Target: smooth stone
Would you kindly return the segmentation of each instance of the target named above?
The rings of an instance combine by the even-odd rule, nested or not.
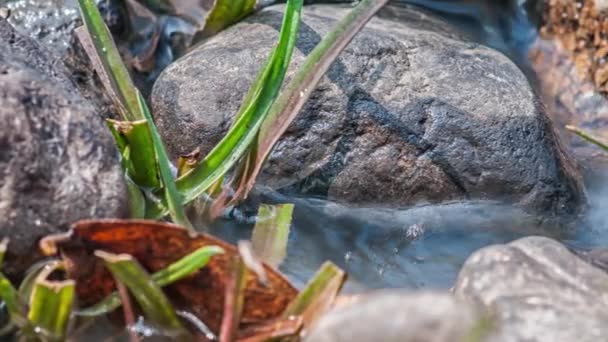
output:
[[[38,257],[37,240],[45,235],[64,231],[75,221],[86,218],[125,217],[127,213],[127,195],[116,150],[109,132],[96,109],[82,97],[70,79],[63,63],[33,40],[19,34],[4,20],[0,19],[0,112],[0,207],[0,237],[10,238],[8,259],[2,271],[12,275],[18,275]]]
[[[334,310],[324,316],[313,327],[305,339],[306,342],[374,342],[378,341],[389,342],[413,342],[418,341],[441,342],[464,341],[489,341],[484,338],[493,330],[492,318],[485,313],[472,303],[454,297],[447,293],[435,292],[418,292],[412,293],[393,291],[386,291],[366,295],[361,299],[357,299],[352,303]]]
[[[510,60],[497,51],[466,41],[454,28],[421,11],[405,8],[392,8],[382,16],[372,19],[340,56],[281,140],[267,162],[260,182],[271,187],[357,204],[403,207],[419,203],[464,199],[492,199],[516,203],[530,212],[556,215],[576,213],[585,199],[579,173],[561,147],[538,99],[526,78]],[[274,6],[263,10],[210,39],[167,68],[155,84],[151,98],[155,119],[170,152],[174,157],[200,147],[204,155],[219,141],[227,130],[243,98],[277,38],[282,16],[283,6]],[[348,11],[348,7],[316,5],[304,8],[301,29],[289,77],[318,42]],[[400,18],[393,21],[387,15]]]
[[[566,247],[554,240],[542,237],[527,237],[505,245],[496,245],[479,250],[471,256],[464,265],[454,287],[454,292],[458,297],[474,301],[485,306],[495,314],[500,333],[493,337],[492,341],[517,341],[540,342],[567,341],[592,342],[605,340],[608,335],[608,274],[572,254]]]

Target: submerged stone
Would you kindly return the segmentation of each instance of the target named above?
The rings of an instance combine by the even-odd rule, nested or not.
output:
[[[418,203],[460,199],[493,199],[517,203],[531,212],[558,215],[575,213],[585,199],[578,172],[562,149],[538,99],[524,75],[508,58],[494,50],[469,42],[450,26],[423,12],[405,8],[391,8],[379,17],[372,19],[340,56],[278,144],[265,166],[260,182],[274,187],[351,203],[374,205],[407,206]],[[211,150],[227,130],[247,91],[277,39],[283,8],[278,6],[266,9],[210,39],[167,68],[153,87],[152,102],[156,121],[171,153],[176,156],[201,147],[203,154]],[[289,77],[318,42],[350,8],[321,5],[306,7]]]
[[[49,53],[36,42],[19,34],[4,20],[0,19],[0,111],[0,205],[0,237],[9,237],[9,257],[2,271],[14,275],[24,270],[38,255],[37,239],[45,235],[62,231],[77,220],[86,218],[121,217],[126,214],[127,198],[117,155],[112,139],[97,110],[82,97],[69,78],[61,60]]]

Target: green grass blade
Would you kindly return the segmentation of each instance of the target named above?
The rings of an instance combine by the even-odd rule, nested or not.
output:
[[[256,4],[256,0],[215,0],[213,8],[207,16],[202,30],[196,34],[194,40],[196,41],[214,35],[233,23],[237,22],[244,17],[254,11]]]
[[[64,266],[63,262],[59,260],[54,259],[52,260],[44,260],[37,263],[28,268],[25,276],[21,282],[18,288],[18,295],[20,300],[26,300],[30,298],[35,285],[39,280],[42,273],[47,275],[57,270],[63,270]],[[47,277],[43,275],[42,277]]]
[[[174,222],[192,230],[193,228],[186,215],[182,202],[181,196],[177,189],[175,181],[171,171],[171,165],[161,137],[155,125],[148,107],[145,101],[139,92],[137,92],[139,102],[140,110],[144,113],[144,117],[148,122],[149,133],[151,137],[156,156],[156,161],[164,190],[165,198],[168,210],[171,217]]]
[[[151,278],[159,286],[166,286],[171,284],[190,275],[206,265],[213,256],[224,252],[221,248],[214,246],[206,246],[198,249],[160,271],[154,273]],[[118,294],[114,292],[99,303],[76,313],[78,316],[91,317],[103,315],[111,312],[121,306],[121,302]]]
[[[3,273],[0,272],[0,298],[4,303],[11,319],[18,318],[21,314],[18,292],[17,291],[12,284],[9,279],[5,277]],[[0,268],[2,265],[7,249],[9,241],[6,237],[0,243]]]
[[[136,120],[140,120],[144,118],[143,114],[140,110],[138,102],[138,98],[136,89],[125,66],[108,29],[106,26],[94,0],[78,0],[82,18],[88,33],[92,39],[98,59],[104,68],[112,88],[107,91],[116,94],[121,103],[117,104],[123,108],[123,119],[132,121]]]
[[[97,250],[94,254],[104,261],[105,265],[116,279],[125,284],[142,309],[146,318],[150,320],[169,333],[179,335],[185,332],[185,330],[178,318],[173,307],[158,285],[152,279],[139,263],[131,255],[121,254],[119,255]]]
[[[283,317],[287,318],[291,316],[303,316],[305,325],[308,326],[322,314],[333,305],[333,303],[346,279],[345,272],[331,262],[326,262],[321,267],[317,273],[307,285],[289,305],[283,313]]]
[[[65,336],[75,297],[75,283],[73,280],[59,281],[50,281],[39,278],[34,285],[30,299],[30,309],[28,314],[28,318],[35,332],[40,331],[38,334],[46,335],[52,340],[63,340]]]
[[[294,205],[292,204],[283,204],[279,205],[261,205],[258,211],[257,220],[252,235],[252,242],[253,250],[258,257],[263,261],[274,267],[278,267],[284,259],[286,255],[288,240]]]
[[[119,148],[124,144],[130,148],[129,162],[132,166],[132,170],[129,174],[132,180],[140,186],[148,188],[160,188],[160,183],[156,161],[155,148],[149,125],[148,120],[129,121],[123,122],[112,120],[107,120],[109,126]]]
[[[584,132],[578,128],[567,124],[566,129],[569,131],[574,133],[583,139],[603,149],[603,150],[608,152],[608,144],[605,143],[596,138],[591,135]]]
[[[8,238],[3,238],[0,242],[0,268],[1,268],[4,262],[5,255],[7,251],[9,240]]]
[[[386,4],[389,0],[363,0],[329,32],[307,57],[293,78],[272,106],[268,115],[261,126],[256,149],[252,149],[252,153],[257,153],[254,157],[255,165],[250,166],[250,172],[242,181],[237,180],[235,197],[233,201],[237,201],[245,197],[252,187],[266,159],[276,143],[305,104],[321,79],[342,51],[373,16]]]
[[[202,194],[231,168],[244,153],[253,141],[264,118],[279,92],[294,49],[300,22],[300,14],[303,0],[289,0],[286,8],[278,44],[273,51],[266,66],[255,81],[247,97],[251,101],[242,105],[236,120],[227,134],[213,150],[194,169],[176,181],[177,187],[185,202],[189,202]]]
[[[146,201],[144,195],[141,190],[139,186],[131,179],[129,175],[125,173],[124,178],[126,186],[129,199],[129,216],[132,218],[145,218],[146,208]]]

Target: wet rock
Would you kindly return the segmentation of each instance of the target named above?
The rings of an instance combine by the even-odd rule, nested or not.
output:
[[[399,21],[377,17],[358,35],[333,66],[269,158],[261,182],[276,188],[289,188],[305,194],[326,195],[330,198],[352,203],[403,206],[419,202],[469,198],[492,198],[518,203],[533,211],[547,211],[554,214],[575,212],[584,198],[577,172],[558,144],[550,123],[525,77],[513,63],[496,51],[465,41],[454,29],[426,14],[409,9],[394,9],[390,12],[399,14]],[[270,7],[216,36],[167,68],[156,83],[151,97],[157,123],[173,156],[189,152],[199,145],[206,153],[219,141],[228,128],[246,92],[276,40],[282,16],[282,7]],[[295,65],[300,65],[304,57],[348,9],[340,7],[313,6],[305,8],[302,26],[294,58]]]
[[[325,342],[347,342],[351,341],[370,342],[380,341],[391,342],[425,341],[440,342],[465,341],[486,341],[485,337],[493,330],[492,319],[471,303],[463,300],[457,299],[446,293],[423,292],[413,293],[391,292],[381,292],[374,294],[368,295],[342,308],[337,309],[322,318],[304,341]]]
[[[125,215],[126,195],[116,151],[109,133],[95,109],[81,97],[67,74],[67,70],[59,60],[31,39],[21,36],[4,20],[0,20],[0,123],[0,226],[0,237],[10,237],[8,269],[3,266],[3,271],[13,274],[22,270],[37,254],[36,240],[44,235],[64,230],[74,221],[84,218],[107,217],[120,217]]]
[[[608,274],[578,258],[562,245],[554,240],[538,237],[528,237],[509,244],[488,247],[473,254],[464,265],[455,286],[454,291],[457,296],[474,300],[490,308],[496,315],[501,332],[492,341],[590,341],[601,341],[608,335],[608,327],[605,323],[608,318]]]

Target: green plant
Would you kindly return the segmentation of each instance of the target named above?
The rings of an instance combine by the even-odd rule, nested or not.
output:
[[[575,126],[567,125],[566,128],[569,131],[577,135],[583,139],[595,145],[608,152],[608,144],[607,144],[603,142],[598,139],[576,127]]]

